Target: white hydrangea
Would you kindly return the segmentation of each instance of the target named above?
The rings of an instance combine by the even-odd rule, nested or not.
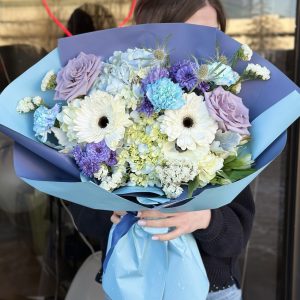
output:
[[[250,61],[253,55],[253,51],[252,50],[247,44],[243,44],[240,49],[241,53],[241,55],[240,56],[242,60],[246,61]]]
[[[26,97],[19,101],[16,108],[17,112],[22,113],[27,113],[31,111],[35,110],[36,107],[35,106],[33,102],[31,97]]]
[[[55,88],[56,84],[56,75],[54,71],[52,70],[51,70],[47,72],[47,73],[44,77],[41,84],[41,90],[44,92],[48,90],[53,90]]]
[[[119,166],[121,167],[114,168],[112,173],[111,176],[107,176],[103,178],[102,177],[102,182],[100,183],[100,187],[108,191],[112,191],[122,186],[125,182],[126,169],[127,168]]]
[[[174,185],[170,184],[172,185],[167,185],[163,186],[163,190],[168,198],[173,199],[177,198],[178,197],[182,194],[183,190],[182,186]]]
[[[180,187],[183,183],[187,183],[192,180],[198,175],[199,171],[197,163],[189,161],[183,161],[167,161],[165,166],[159,166],[156,168],[156,172],[163,188],[163,190],[168,198],[175,198],[179,196],[183,191],[181,187]]]
[[[122,99],[125,103],[127,109],[131,109],[131,110],[135,111],[138,105],[141,100],[134,92],[133,89],[128,86],[126,86],[119,92],[121,93],[117,94],[115,99],[118,100]]]
[[[109,171],[107,166],[105,164],[101,164],[101,166],[98,172],[93,174],[95,179],[101,180],[106,177],[107,177]]]
[[[259,78],[263,80],[269,80],[270,78],[270,71],[269,69],[258,64],[248,64],[248,65],[245,71],[247,72],[245,73],[250,73],[254,74],[257,78]]]

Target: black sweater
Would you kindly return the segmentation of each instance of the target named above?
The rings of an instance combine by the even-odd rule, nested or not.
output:
[[[212,216],[210,224],[208,228],[204,230],[198,230],[193,233],[195,237],[205,266],[210,284],[210,291],[216,291],[226,288],[234,284],[240,285],[240,272],[237,264],[238,258],[248,242],[253,222],[255,212],[255,208],[250,188],[248,187],[236,197],[233,202],[228,205],[218,209],[212,210]],[[82,207],[74,204],[70,204],[70,208],[76,223],[82,233],[100,242],[101,251],[106,252],[108,234],[111,226],[110,218],[111,212],[98,211]]]
[[[255,211],[255,207],[251,191],[248,187],[238,195],[231,204],[218,209],[212,210],[212,215],[211,222],[208,228],[204,230],[198,230],[193,233],[195,237],[209,278],[211,291],[217,291],[228,287],[236,283],[239,288],[240,284],[240,271],[238,265],[238,258],[245,247],[249,239],[252,227]]]

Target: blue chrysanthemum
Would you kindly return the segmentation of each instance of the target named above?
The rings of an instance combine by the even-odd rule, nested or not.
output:
[[[84,176],[91,177],[93,176],[93,174],[99,171],[100,166],[98,161],[93,159],[93,157],[88,157],[86,152],[82,150],[80,146],[76,146],[73,151],[73,155],[76,162],[80,169],[80,170]]]
[[[147,87],[146,95],[152,104],[154,108],[157,112],[164,109],[171,110],[180,109],[185,103],[183,96],[183,92],[179,85],[173,82],[168,78],[163,78],[158,80],[152,84],[148,84]]]
[[[102,141],[98,143],[91,143],[86,145],[86,147],[82,149],[80,146],[76,146],[73,150],[73,154],[74,158],[82,173],[84,175],[88,177],[93,177],[94,174],[98,172],[102,163],[104,163],[109,166],[117,165],[116,151],[112,151],[106,144],[105,141]]]
[[[44,106],[41,106],[36,109],[34,113],[34,121],[33,132],[34,130],[36,136],[44,143],[47,141],[47,134],[51,132],[51,128],[54,126],[56,119],[57,114],[60,112],[60,105],[56,104],[53,108],[50,109]]]
[[[195,74],[194,70],[190,64],[179,69],[175,77],[176,80],[182,88],[186,88],[189,92],[190,91],[197,87],[197,82],[198,80]]]
[[[173,65],[170,69],[170,74],[172,79],[179,84],[182,88],[186,88],[189,92],[190,91],[197,87],[197,85],[196,87],[198,81],[197,76],[195,72],[196,68],[197,68],[196,63],[193,62],[188,60],[182,60],[184,61],[180,61]]]
[[[156,82],[158,80],[164,78],[169,78],[169,72],[166,68],[158,67],[154,67],[149,73],[146,78],[142,81],[142,86],[145,91],[146,89],[148,84],[152,84]]]
[[[176,80],[176,75],[179,70],[186,67],[193,68],[195,71],[196,67],[196,64],[193,62],[189,60],[181,60],[183,61],[179,61],[170,67],[172,68],[169,69],[170,75],[170,77],[174,80]]]

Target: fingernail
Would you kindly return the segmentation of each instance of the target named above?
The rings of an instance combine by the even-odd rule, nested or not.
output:
[[[137,224],[140,226],[145,226],[146,225],[146,221],[143,220],[139,220]]]
[[[152,236],[152,240],[158,240],[160,239],[156,236]]]
[[[142,214],[141,212],[138,212],[137,217],[140,218]]]

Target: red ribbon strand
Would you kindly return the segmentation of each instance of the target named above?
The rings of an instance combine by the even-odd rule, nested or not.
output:
[[[47,0],[42,0],[42,2],[50,18],[54,21],[57,26],[61,28],[64,33],[69,37],[72,36],[72,33],[58,20],[52,12],[47,2]]]
[[[42,0],[42,3],[45,9],[49,16],[55,23],[68,37],[72,36],[72,33],[58,20],[52,12],[47,2],[47,0]],[[126,25],[129,22],[133,15],[137,2],[137,0],[132,0],[132,1],[129,13],[125,19],[118,25],[118,27],[122,27]]]

